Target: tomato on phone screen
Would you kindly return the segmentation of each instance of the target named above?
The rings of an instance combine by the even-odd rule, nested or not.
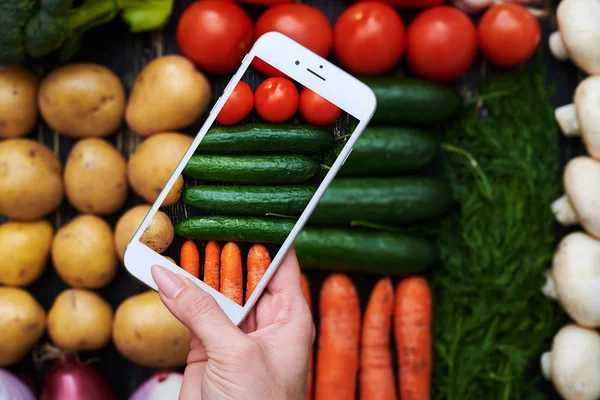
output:
[[[248,116],[254,105],[254,95],[250,86],[246,83],[242,81],[239,81],[233,91],[220,111],[216,118],[216,121],[224,125],[233,125],[238,123]]]
[[[281,77],[270,77],[260,84],[255,93],[255,104],[256,110],[261,117],[265,120],[272,123],[278,123],[286,121],[293,117],[298,108],[299,102],[299,96],[297,88],[289,79]]]

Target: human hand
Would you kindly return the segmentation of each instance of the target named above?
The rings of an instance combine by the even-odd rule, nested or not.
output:
[[[232,323],[213,298],[188,279],[159,266],[152,266],[152,275],[159,289],[160,298],[173,315],[189,328],[193,337],[179,400],[195,399],[209,400],[217,399],[305,399],[309,353],[315,337],[315,330],[310,311],[302,292],[300,271],[293,247],[288,253],[264,291],[259,301],[239,328]]]

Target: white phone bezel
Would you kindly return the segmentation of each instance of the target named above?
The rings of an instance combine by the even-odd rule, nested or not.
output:
[[[376,105],[375,95],[369,87],[336,66],[281,33],[271,32],[260,37],[249,52],[217,101],[198,134],[178,165],[173,174],[144,219],[126,249],[123,261],[128,272],[147,285],[157,291],[157,287],[151,275],[150,267],[156,264],[161,265],[174,272],[188,277],[200,287],[213,296],[230,319],[237,325],[242,322],[258,299],[325,191],[350,153],[355,143],[373,115]],[[140,238],[166,196],[204,136],[213,123],[222,106],[246,71],[254,57],[259,57],[294,80],[328,100],[359,120],[359,123],[304,211],[251,296],[244,306],[240,306],[140,242]],[[308,70],[310,69],[325,79],[321,78]]]

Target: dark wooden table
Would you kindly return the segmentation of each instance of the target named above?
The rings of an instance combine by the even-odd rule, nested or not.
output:
[[[121,77],[127,91],[131,90],[134,79],[146,63],[157,56],[179,52],[175,38],[176,22],[190,0],[175,0],[174,11],[168,26],[161,32],[134,35],[129,33],[125,24],[118,20],[94,30],[86,35],[82,48],[73,61],[95,62],[109,67]],[[101,351],[81,354],[82,358],[95,358],[94,368],[108,380],[121,398],[127,398],[140,383],[151,375],[154,371],[136,366],[122,357],[111,344]],[[580,75],[572,64],[556,62],[547,52],[547,37],[554,24],[552,20],[544,20],[544,45],[548,82],[556,85],[557,91],[554,102],[557,106],[569,103]],[[112,283],[99,291],[115,308],[129,296],[148,289],[122,269]],[[49,265],[43,276],[28,288],[48,311],[58,293],[67,288]],[[55,151],[64,162],[74,141],[54,133],[41,122],[32,136]],[[466,77],[455,84],[458,90],[463,90],[474,85],[494,72],[493,68],[479,60]],[[349,4],[349,0],[308,0],[303,2],[316,6],[328,16],[332,24]],[[129,155],[141,140],[124,126],[111,140],[123,154]],[[378,277],[359,274],[352,274],[359,291],[363,310],[370,290]],[[579,139],[561,139],[563,161],[583,152]],[[66,201],[51,218],[57,228],[71,220],[76,214]],[[209,76],[213,89],[213,103],[221,93],[229,77]],[[37,371],[30,360],[25,360],[15,368],[32,372],[37,382],[41,384],[46,368]],[[313,299],[318,298],[318,291],[326,273],[310,271],[309,276],[312,285]],[[34,65],[41,74],[47,72],[57,65],[47,61],[44,65]],[[184,131],[192,136],[198,131],[203,122],[202,119]],[[401,12],[406,24],[414,16],[414,12]],[[142,202],[131,194],[127,208]],[[393,75],[404,75],[407,69],[400,65]],[[255,18],[261,10],[257,8],[247,8]],[[114,225],[119,215],[108,217],[109,222]]]

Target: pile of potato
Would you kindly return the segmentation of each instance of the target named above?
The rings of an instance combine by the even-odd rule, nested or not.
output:
[[[123,355],[137,363],[151,367],[170,367],[184,364],[189,346],[189,331],[165,310],[156,293],[150,292],[132,297],[121,304],[114,316],[110,304],[93,291],[109,284],[117,274],[127,245],[150,208],[148,204],[137,205],[123,213],[113,230],[103,217],[122,212],[129,198],[130,189],[147,204],[155,201],[193,139],[175,131],[195,123],[205,112],[211,98],[211,88],[206,78],[186,58],[172,55],[156,58],[139,73],[128,99],[120,79],[105,66],[89,63],[65,65],[49,73],[41,80],[33,73],[21,67],[0,67],[0,215],[8,219],[0,227],[0,286],[0,321],[0,344],[0,366],[11,365],[24,357],[47,329],[50,339],[61,348],[72,351],[101,349],[112,339]],[[38,302],[23,289],[41,276],[49,260],[60,277],[70,288],[59,294],[47,315]],[[32,139],[25,138],[36,126],[38,112],[52,130],[75,141],[63,165],[52,150]],[[173,225],[166,214],[159,211],[140,240],[158,252],[165,251],[174,238]],[[120,130],[124,123],[134,132],[145,139],[127,160],[119,150],[105,138]],[[46,218],[60,207],[64,198],[80,215],[56,228]],[[171,205],[178,201],[183,187],[181,176],[162,204]]]

